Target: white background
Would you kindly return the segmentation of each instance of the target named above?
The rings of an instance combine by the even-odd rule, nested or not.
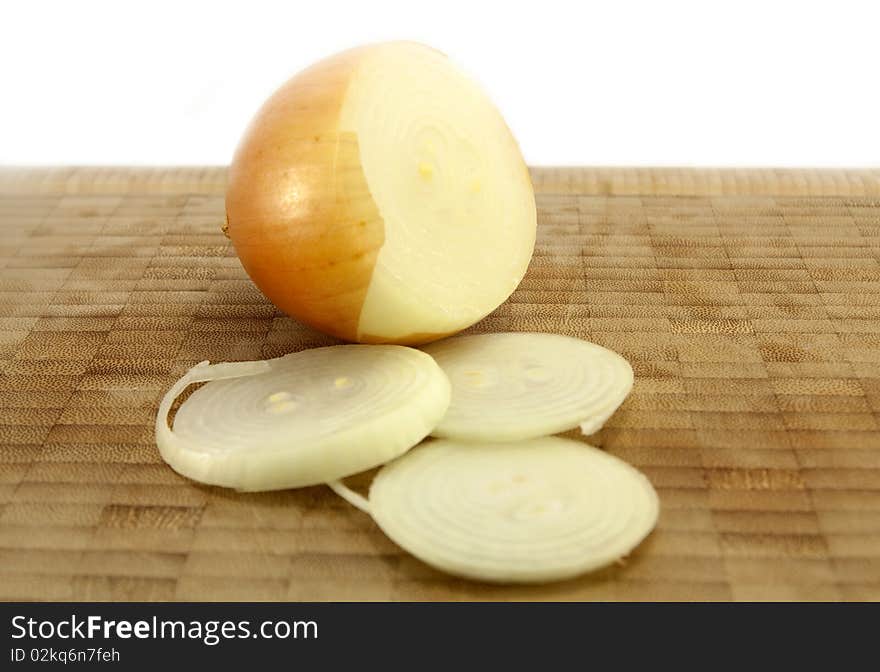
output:
[[[436,0],[429,2],[390,0],[287,2],[105,2],[5,0],[0,11],[0,164],[226,164],[242,131],[261,101],[291,74],[325,55],[365,42],[402,38],[423,41],[443,50],[483,84],[507,118],[531,164],[880,166],[880,3],[873,1],[785,2],[775,1],[703,2],[606,0],[602,2]]]

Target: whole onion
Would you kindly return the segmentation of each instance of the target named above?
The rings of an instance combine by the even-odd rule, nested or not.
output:
[[[266,296],[288,314],[320,330],[346,340],[370,343],[416,344],[434,340],[466,328],[491,312],[513,292],[525,273],[535,242],[536,216],[533,190],[521,153],[503,118],[479,86],[460,72],[443,54],[420,44],[397,42],[361,47],[332,56],[297,74],[265,102],[248,129],[231,164],[226,202],[228,234],[246,271]]]

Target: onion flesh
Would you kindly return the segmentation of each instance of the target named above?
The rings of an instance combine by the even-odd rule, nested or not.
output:
[[[647,478],[633,467],[611,455],[582,443],[553,436],[519,442],[474,444],[452,440],[436,440],[414,449],[381,469],[371,485],[368,510],[385,533],[400,546],[433,567],[458,576],[492,582],[527,583],[566,579],[607,565],[627,555],[652,531],[659,516],[659,499]]]
[[[433,436],[478,441],[518,440],[548,435],[579,427],[586,436],[596,432],[623,402],[633,387],[633,371],[626,359],[605,348],[576,338],[544,333],[499,333],[454,337],[423,347],[447,373],[452,384],[452,401],[446,414],[432,433]]]
[[[200,482],[252,491],[299,487],[323,483],[383,464],[414,446],[431,431],[448,406],[450,395],[449,381],[430,356],[407,347],[346,345],[312,349],[267,361],[197,365],[175,383],[161,402],[156,422],[156,441],[164,460],[179,473]],[[172,431],[166,419],[173,403],[187,386],[210,380],[187,399],[178,410]]]

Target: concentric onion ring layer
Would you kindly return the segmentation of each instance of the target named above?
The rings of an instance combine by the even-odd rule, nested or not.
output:
[[[419,351],[399,346],[346,345],[308,350],[269,361],[267,372],[208,382],[184,401],[175,418],[172,445],[162,454],[175,469],[195,480],[245,489],[262,490],[324,483],[383,463],[410,448],[427,434],[448,406],[449,382],[431,358]]]
[[[423,350],[433,356],[449,377],[452,384],[452,400],[447,413],[433,432],[433,436],[473,440],[516,440],[552,434],[580,426],[585,435],[598,430],[620,405],[632,389],[633,373],[627,361],[608,349],[579,339],[544,333],[506,333],[456,337],[425,346]]]
[[[583,443],[553,436],[528,441],[477,445],[451,440],[437,440],[419,447],[384,467],[373,482],[369,497],[371,513],[384,532],[399,545],[428,564],[452,574],[485,581],[530,583],[568,578],[613,563],[633,550],[654,528],[660,510],[657,495],[647,478],[625,462]]]

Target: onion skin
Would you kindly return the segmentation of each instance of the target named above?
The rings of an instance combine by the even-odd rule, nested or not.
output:
[[[226,198],[227,232],[248,275],[278,308],[319,330],[345,340],[358,341],[357,327],[361,308],[384,237],[384,225],[369,192],[358,158],[357,138],[353,134],[338,132],[338,119],[351,76],[368,46],[343,52],[318,63],[292,78],[267,100],[247,130],[231,164]]]

